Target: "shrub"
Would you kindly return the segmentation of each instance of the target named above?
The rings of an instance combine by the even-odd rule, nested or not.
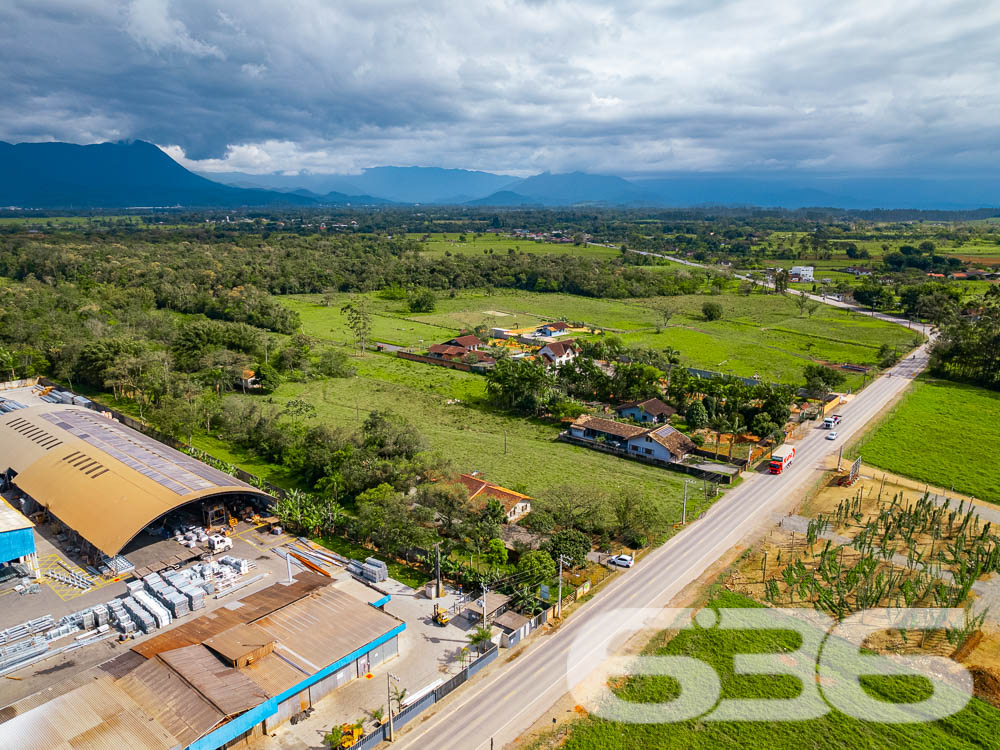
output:
[[[702,307],[702,312],[705,319],[709,321],[713,321],[721,319],[723,316],[723,308],[720,303],[708,301],[704,303]]]
[[[411,293],[408,299],[408,305],[410,312],[419,313],[424,313],[433,312],[436,306],[436,299],[434,293],[424,288]]]

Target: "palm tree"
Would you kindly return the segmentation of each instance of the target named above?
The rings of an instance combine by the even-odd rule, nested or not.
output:
[[[666,347],[663,351],[665,360],[667,365],[667,377],[666,390],[669,394],[672,376],[672,371],[675,366],[680,364],[681,360],[679,351],[671,347]]]
[[[715,452],[714,458],[717,460],[721,441],[721,435],[731,429],[729,422],[723,414],[718,414],[709,421],[709,428],[714,431],[716,435]]]
[[[398,714],[402,709],[402,704],[405,699],[407,692],[407,688],[402,688],[397,685],[392,685],[392,700],[396,705],[396,709],[395,713]]]
[[[477,653],[482,654],[488,648],[487,644],[491,643],[492,633],[490,628],[479,626],[471,633],[467,637],[468,642],[477,649]]]
[[[732,460],[733,447],[737,433],[741,433],[747,429],[747,425],[743,420],[740,414],[733,415],[730,426],[731,434],[728,458],[731,463]]]

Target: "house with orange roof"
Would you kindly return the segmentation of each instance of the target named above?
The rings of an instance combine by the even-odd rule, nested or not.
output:
[[[491,498],[499,500],[504,510],[507,521],[513,523],[529,513],[531,509],[531,497],[500,486],[484,480],[480,472],[475,472],[460,475],[459,482],[467,488],[470,500],[485,507],[487,501]]]

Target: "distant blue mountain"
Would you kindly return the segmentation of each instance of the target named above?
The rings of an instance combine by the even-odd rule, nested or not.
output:
[[[154,145],[141,141],[83,145],[63,143],[0,143],[0,205],[39,208],[141,207],[154,206],[227,207],[281,205],[313,205],[314,201],[303,196],[256,189],[239,189],[213,182],[187,170]]]
[[[502,190],[482,198],[467,201],[462,205],[471,206],[493,206],[502,207],[525,206],[537,206],[542,205],[538,199],[533,198],[508,190]]]
[[[643,190],[627,180],[615,176],[597,175],[580,172],[557,174],[547,172],[514,182],[505,187],[505,191],[528,197],[536,204],[545,205],[601,204],[608,205],[629,205],[642,203],[653,204],[657,202],[656,196]]]

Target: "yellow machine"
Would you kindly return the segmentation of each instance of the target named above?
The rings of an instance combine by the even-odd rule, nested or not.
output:
[[[434,609],[433,622],[440,626],[446,625],[450,620],[450,614],[444,609],[435,604]]]
[[[343,748],[351,748],[363,735],[363,728],[357,725],[353,725],[345,723],[341,726],[342,734],[340,745]]]

